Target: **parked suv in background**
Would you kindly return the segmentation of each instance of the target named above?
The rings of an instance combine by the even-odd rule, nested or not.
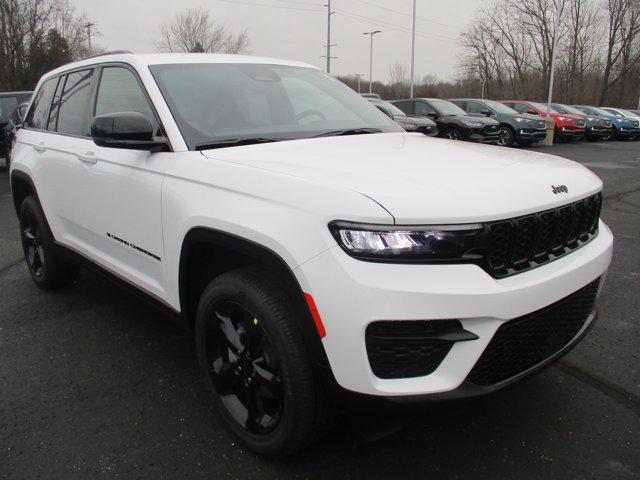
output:
[[[2,137],[2,132],[10,121],[11,116],[20,104],[29,101],[33,92],[25,91],[21,91],[19,92],[6,92],[0,93],[0,156],[4,156],[9,146],[6,145]]]
[[[436,136],[438,133],[438,129],[436,123],[429,118],[425,117],[411,117],[406,115],[394,105],[385,101],[371,98],[368,100],[386,115],[393,120],[407,132],[415,132],[422,133],[429,136]]]
[[[467,98],[449,99],[449,101],[455,104],[472,116],[481,117],[490,117],[496,119],[500,124],[500,137],[497,144],[510,147],[516,143],[522,146],[527,146],[537,142],[546,138],[546,125],[544,120],[542,120],[537,116],[519,113],[504,104],[491,100]]]
[[[613,128],[613,137],[620,140],[627,139],[632,139],[640,135],[640,122],[633,119],[622,116],[622,115],[613,113],[602,108],[584,105],[571,105],[576,109],[583,112],[587,115],[600,116],[611,120]]]
[[[612,235],[600,218],[602,181],[581,164],[553,156],[445,141],[407,133],[367,101],[323,71],[307,64],[255,57],[202,54],[112,54],[72,63],[44,75],[15,142],[10,178],[26,262],[36,286],[47,290],[74,282],[82,264],[138,290],[194,331],[197,355],[216,408],[229,427],[251,450],[278,457],[305,447],[327,429],[333,405],[391,403],[490,393],[540,370],[574,346],[595,322],[595,301],[611,259]]]
[[[13,141],[18,130],[22,125],[25,113],[28,107],[28,102],[24,102],[17,107],[12,114],[9,121],[4,128],[0,130],[0,144],[4,150],[1,154],[5,158],[6,168],[9,171],[11,149],[13,145]]]
[[[568,105],[560,104],[552,104],[552,107],[557,111],[563,114],[567,114],[581,116],[585,119],[586,125],[586,138],[589,140],[607,140],[613,137],[613,126],[610,118],[601,116],[592,115],[588,115],[576,108]]]
[[[640,117],[634,113],[628,110],[619,108],[605,107],[601,108],[609,112],[614,115],[622,117],[633,122],[632,124],[635,128],[640,126]],[[634,140],[640,138],[640,135],[637,134],[629,137]]]
[[[579,139],[585,137],[586,127],[586,121],[583,116],[562,114],[551,107],[550,115],[554,122],[555,126],[555,138],[562,140]],[[519,113],[524,113],[541,116],[544,119],[547,115],[546,110],[546,105],[536,102],[513,100],[501,100],[500,102],[514,109]]]
[[[487,118],[478,118],[469,116],[466,112],[452,103],[445,100],[428,98],[400,100],[391,102],[406,114],[413,117],[427,117],[433,119],[438,126],[439,136],[455,140],[464,140],[483,143],[497,143],[499,139],[499,123],[495,120]]]

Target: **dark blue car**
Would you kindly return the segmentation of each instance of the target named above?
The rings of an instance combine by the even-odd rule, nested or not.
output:
[[[574,105],[572,106],[588,115],[610,118],[614,131],[613,136],[617,139],[634,139],[640,135],[640,122],[636,120],[619,115],[616,115],[606,110],[597,107],[582,105]]]

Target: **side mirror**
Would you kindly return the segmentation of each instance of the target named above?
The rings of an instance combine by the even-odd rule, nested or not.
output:
[[[480,113],[485,116],[488,117],[492,115],[492,112],[489,110],[482,110]]]
[[[539,115],[539,112],[537,110],[531,109],[526,111],[527,114],[535,115]]]
[[[127,149],[155,151],[161,151],[167,149],[169,143],[165,140],[155,140],[154,135],[153,126],[146,116],[138,112],[117,112],[94,117],[91,126],[91,135],[96,145],[104,147]]]
[[[426,115],[429,117],[434,119],[438,118],[438,114],[434,112],[430,112]]]

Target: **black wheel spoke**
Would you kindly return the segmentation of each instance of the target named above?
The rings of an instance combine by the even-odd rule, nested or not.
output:
[[[266,434],[277,426],[284,403],[283,398],[283,387],[278,366],[277,356],[265,332],[256,316],[243,306],[230,300],[224,300],[217,303],[212,310],[214,318],[210,321],[207,345],[208,364],[210,365],[210,377],[215,390],[229,414],[248,431],[257,434]]]
[[[276,374],[270,371],[263,361],[257,359],[253,364],[255,375],[255,380],[258,384],[260,388],[258,392],[267,398],[274,399],[281,397],[282,393],[282,388],[280,380]]]

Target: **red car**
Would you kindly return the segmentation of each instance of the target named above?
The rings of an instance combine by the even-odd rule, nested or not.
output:
[[[564,140],[580,138],[584,138],[586,131],[586,117],[570,114],[563,114],[551,107],[550,114],[555,124],[555,137]],[[510,107],[520,113],[524,113],[538,115],[542,117],[546,117],[547,106],[541,103],[535,102],[516,100],[500,100],[500,102]]]

